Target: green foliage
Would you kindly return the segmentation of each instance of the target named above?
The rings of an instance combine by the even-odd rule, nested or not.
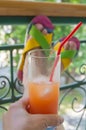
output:
[[[35,1],[48,2],[64,2],[76,4],[80,3],[84,4],[82,3],[86,3],[86,0],[33,0]],[[28,0],[28,1],[29,1],[30,0]]]
[[[66,2],[73,3],[81,3],[81,0],[62,0],[62,2]]]
[[[33,0],[36,1],[47,2],[56,2],[56,0]]]
[[[22,25],[19,26],[17,25],[18,26],[14,25],[12,29],[12,31],[10,35],[10,37],[14,39],[15,41],[15,43],[24,43],[25,36],[26,30],[26,26]]]
[[[80,69],[81,65],[86,64],[86,60],[85,62],[86,56],[86,50],[85,52],[86,48],[86,43],[84,43],[80,45],[80,49],[77,56],[75,57],[72,64],[71,63],[69,70],[70,68],[70,71],[74,69],[75,69],[76,73],[79,74],[80,72],[79,71],[79,67]]]
[[[62,2],[66,2],[76,4],[81,3],[83,3],[81,4],[86,3],[86,0],[62,0]]]
[[[69,26],[67,25],[56,25],[56,27],[54,31],[54,40],[56,40],[68,35],[71,29],[70,24]]]
[[[0,42],[3,44],[19,44],[24,43],[25,36],[26,30],[26,25],[7,25],[9,26],[2,25],[4,26],[0,26],[0,34],[1,38],[0,36]]]

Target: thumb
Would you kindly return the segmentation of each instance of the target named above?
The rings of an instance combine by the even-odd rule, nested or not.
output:
[[[53,126],[58,126],[62,124],[64,120],[63,118],[59,116],[54,114],[55,115],[50,114],[52,115],[46,115],[48,114],[40,116],[42,119],[41,119],[44,126],[45,123],[46,126],[44,127]]]
[[[28,108],[26,107],[29,106],[29,98],[23,97],[21,99],[20,98],[18,102],[17,100],[18,105],[24,108]]]

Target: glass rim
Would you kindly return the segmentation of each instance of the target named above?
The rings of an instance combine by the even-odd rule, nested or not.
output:
[[[30,56],[34,58],[46,58],[53,57],[51,58],[56,57],[57,57],[56,51],[55,50],[51,48],[52,49],[47,49],[37,48],[33,50],[31,50],[28,52],[28,56]],[[51,50],[52,54],[56,54],[55,55],[51,55],[47,56],[45,55],[41,56],[37,55],[38,56],[32,55],[31,56],[32,52],[34,55],[35,51],[36,53],[37,51],[45,53],[43,52],[47,51],[45,52],[50,52]],[[60,57],[60,55],[57,56]]]

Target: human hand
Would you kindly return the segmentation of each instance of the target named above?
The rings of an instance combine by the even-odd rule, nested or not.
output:
[[[61,124],[62,124],[63,120],[61,117],[54,114],[55,115],[50,115],[44,114],[46,115],[42,114],[44,115],[40,114],[31,114],[26,111],[27,106],[29,103],[28,101],[30,100],[22,98],[20,100],[12,104],[9,108],[8,112],[6,112],[3,116],[3,130],[47,130],[45,129],[49,126],[57,126]]]

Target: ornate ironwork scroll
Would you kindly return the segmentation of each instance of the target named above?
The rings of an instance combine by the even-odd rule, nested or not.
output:
[[[73,83],[72,84],[68,84],[66,85],[61,87],[62,96],[60,100],[60,109],[64,103],[65,101],[66,108],[65,108],[66,110],[64,111],[65,110],[63,110],[67,117],[68,112],[67,114],[65,111],[67,111],[67,110],[69,111],[69,115],[67,121],[72,127],[74,126],[74,128],[68,128],[71,130],[73,129],[76,130],[81,130],[81,129],[85,130],[86,128],[86,122],[85,124],[86,120],[86,64],[82,64],[84,65],[81,65],[79,69],[80,75],[80,76],[83,75],[83,78],[81,79],[75,79],[73,75],[68,72],[68,70],[66,71],[66,75],[72,79],[73,81]],[[69,104],[70,106],[70,107],[68,106]],[[76,115],[76,117],[73,116]],[[71,100],[70,98],[71,96]],[[65,119],[65,116],[64,117]]]

